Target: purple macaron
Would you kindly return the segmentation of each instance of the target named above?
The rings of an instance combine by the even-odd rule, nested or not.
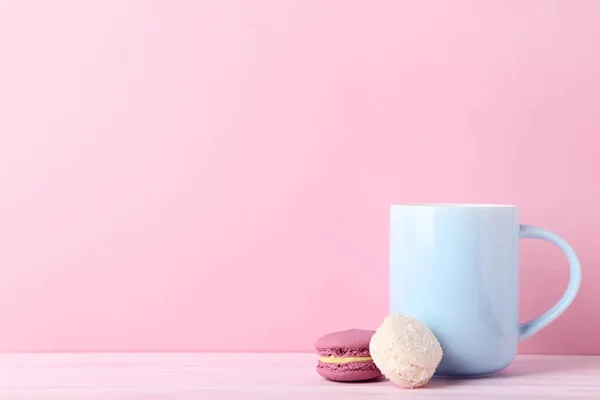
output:
[[[317,372],[323,377],[330,380],[347,382],[371,380],[382,376],[382,374],[373,361],[369,352],[369,346],[370,340],[375,332],[370,330],[352,329],[344,331],[336,332],[328,334],[318,339],[315,344],[319,359],[317,367]]]

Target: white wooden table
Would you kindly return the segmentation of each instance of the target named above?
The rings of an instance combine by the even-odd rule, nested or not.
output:
[[[435,379],[425,388],[410,390],[402,389],[385,380],[367,383],[337,383],[324,380],[315,373],[317,355],[311,354],[167,354],[0,354],[0,399],[75,399],[84,400],[107,399],[167,399],[171,400],[256,399],[419,399],[441,398],[448,399],[600,399],[600,356],[519,356],[512,366],[492,377],[468,380],[451,380]]]

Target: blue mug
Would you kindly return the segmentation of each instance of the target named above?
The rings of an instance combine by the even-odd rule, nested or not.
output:
[[[408,314],[427,324],[439,340],[443,350],[443,357],[435,376],[450,377],[473,377],[490,375],[509,366],[516,356],[518,343],[536,333],[558,317],[573,301],[579,289],[581,278],[580,264],[574,251],[563,239],[548,231],[519,223],[518,207],[505,205],[451,204],[416,204],[412,205],[392,205],[390,219],[390,314]],[[520,325],[518,296],[519,268],[519,240],[523,238],[543,239],[555,244],[565,253],[570,264],[570,282],[560,301],[539,317]]]

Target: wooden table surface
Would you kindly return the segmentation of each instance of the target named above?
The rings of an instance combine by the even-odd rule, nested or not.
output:
[[[214,354],[166,353],[162,354],[10,354],[0,355],[0,399],[74,399],[85,400],[108,399],[167,399],[171,400],[270,399],[431,399],[538,399],[542,398],[561,399],[600,399],[600,356],[519,356],[512,366],[492,377],[467,380],[434,379],[426,388],[410,390],[402,389],[385,380],[367,383],[337,383],[324,380],[315,373],[316,354]]]

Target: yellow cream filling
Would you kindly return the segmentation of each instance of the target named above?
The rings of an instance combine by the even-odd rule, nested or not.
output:
[[[331,356],[320,356],[320,361],[324,363],[334,363],[339,364],[355,362],[371,361],[373,359],[370,357],[348,357],[342,358]]]

